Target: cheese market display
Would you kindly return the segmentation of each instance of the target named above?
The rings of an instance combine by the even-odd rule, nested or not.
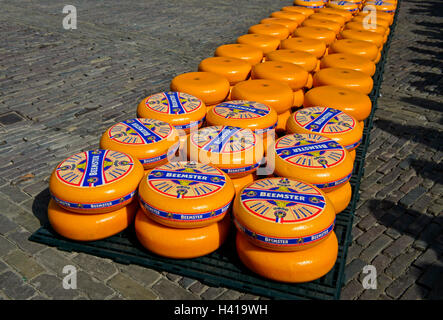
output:
[[[355,159],[361,157],[358,152],[373,107],[369,96],[375,86],[376,73],[397,7],[397,1],[360,1],[295,0],[293,4],[260,19],[231,42],[214,48],[213,55],[198,62],[195,70],[172,76],[168,89],[145,96],[134,109],[137,118],[124,120],[109,127],[98,140],[98,149],[79,152],[60,162],[54,169],[49,181],[49,188],[52,198],[48,206],[48,219],[55,232],[74,241],[93,241],[110,237],[132,226],[141,245],[155,255],[175,259],[189,259],[204,256],[220,248],[231,232],[236,232],[232,249],[249,270],[261,277],[287,283],[309,282],[322,277],[333,268],[338,256],[338,239],[334,228],[349,206],[352,195],[351,179]],[[377,14],[377,23],[367,25],[369,14]],[[175,159],[184,152],[184,161]],[[270,169],[261,173],[260,169],[265,166]]]

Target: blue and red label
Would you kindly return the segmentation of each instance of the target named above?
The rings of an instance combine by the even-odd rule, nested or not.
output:
[[[185,93],[179,92],[160,92],[162,93],[155,94],[147,98],[145,104],[146,108],[152,111],[164,114],[177,115],[183,114],[190,113],[196,110],[202,106],[202,101],[194,96]]]
[[[157,120],[144,118],[135,118],[137,119],[132,119],[121,122],[115,125],[108,130],[108,137],[112,140],[124,144],[139,145],[155,143],[165,139],[172,134],[173,130],[172,126],[165,122]]]

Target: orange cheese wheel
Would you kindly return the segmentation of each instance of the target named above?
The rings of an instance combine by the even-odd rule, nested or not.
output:
[[[292,20],[296,22],[300,25],[306,18],[302,13],[285,11],[277,11],[272,13],[271,13],[270,17],[277,18],[288,19]]]
[[[342,16],[338,14],[334,13],[324,13],[318,12],[320,13],[316,13],[310,16],[309,19],[313,19],[331,21],[337,23],[341,26],[339,27],[343,27],[346,21],[346,19]]]
[[[381,1],[382,0],[378,0],[376,1],[369,1],[365,3],[365,6],[373,6],[375,7],[377,11],[379,11],[393,15],[394,13],[395,15],[396,7],[396,3]]]
[[[286,6],[282,8],[281,11],[294,12],[303,14],[306,18],[315,13],[315,12],[313,9],[305,7],[297,6]]]
[[[277,38],[269,35],[263,34],[246,34],[248,35],[243,35],[237,38],[237,43],[242,44],[249,45],[261,50],[262,54],[262,55],[267,53],[268,52],[276,50],[280,45],[280,40]]]
[[[331,191],[325,193],[328,198],[332,204],[335,210],[335,213],[338,214],[344,210],[349,205],[352,195],[352,190],[351,186],[349,182],[348,182],[338,188]]]
[[[377,63],[376,59],[380,53],[378,47],[374,44],[370,42],[361,40],[353,39],[342,39],[334,42],[329,48],[329,54],[336,53],[346,53],[358,55],[373,61]]]
[[[241,81],[245,80],[249,77],[251,70],[251,64],[243,60],[237,58],[219,57],[211,57],[205,59],[201,61],[198,67],[198,71],[210,72],[221,75],[227,79],[232,86]]]
[[[341,110],[355,118],[358,121],[363,121],[370,115],[372,104],[370,98],[365,94],[349,89],[337,86],[320,86],[312,89],[305,93],[303,106],[306,107],[323,106]]]
[[[329,138],[337,142],[343,146],[349,151],[356,149],[361,143],[363,133],[363,129],[355,118],[339,110],[327,107],[309,107],[295,111],[288,120],[286,128],[288,133],[309,133],[321,135]]]
[[[299,89],[299,90],[294,91],[294,99],[293,106],[296,107],[301,107],[303,105],[304,99],[304,91],[303,89]],[[309,81],[309,77],[308,75],[308,79]]]
[[[229,81],[221,75],[210,72],[189,72],[176,76],[171,82],[170,87],[172,91],[184,92],[200,98],[206,105],[213,105],[221,102],[225,100],[229,93],[230,87]]]
[[[324,41],[328,47],[332,42],[334,42],[336,38],[336,33],[330,30],[324,28],[316,27],[299,27],[294,31],[293,36],[296,37],[303,37],[311,39],[320,40]]]
[[[319,60],[313,54],[306,52],[297,50],[289,49],[282,49],[273,51],[266,54],[267,61],[278,61],[282,62],[291,63],[301,67],[308,72],[313,72],[317,66]]]
[[[375,25],[384,27],[386,31],[386,32],[388,35],[390,31],[389,26],[390,28],[390,21],[380,17],[376,15],[374,16],[374,20],[372,20],[363,15],[356,15],[352,20],[352,22],[356,22],[361,24],[366,23],[370,24],[374,23]]]
[[[322,19],[317,19],[309,18],[302,23],[302,26],[307,27],[318,27],[327,29],[332,31],[337,35],[340,31],[342,29],[342,25],[336,22],[330,20]]]
[[[57,165],[51,175],[49,183],[49,189],[52,197],[59,206],[69,211],[88,214],[103,213],[117,210],[129,204],[133,199],[135,195],[137,187],[144,174],[143,167],[139,161],[131,155],[117,151],[96,149],[83,152],[72,155]]]
[[[388,33],[387,29],[383,26],[378,24],[370,25],[365,26],[365,24],[361,22],[360,23],[356,21],[351,21],[346,24],[345,29],[360,30],[364,30],[372,32],[376,32],[384,37],[384,42],[386,42],[386,40]]]
[[[370,42],[374,44],[380,49],[383,47],[384,40],[384,36],[374,32],[363,30],[358,30],[346,29],[340,32],[340,38],[343,39],[348,39],[361,40]]]
[[[294,2],[293,2],[295,6],[299,6],[314,9],[312,10],[316,11],[321,8],[323,8],[325,4],[324,1],[320,0],[294,0]]]
[[[183,130],[186,134],[193,128],[199,128],[203,124],[206,113],[206,106],[202,100],[189,94],[178,92],[163,92],[151,95],[141,101],[138,106],[137,111],[137,116],[140,118],[146,118],[159,120],[171,124],[176,129],[180,131]]]
[[[160,120],[145,118],[137,118],[120,122],[107,129],[103,134],[100,140],[100,148],[118,151],[130,154],[139,160],[145,169],[149,169],[163,164],[169,161],[173,156],[179,147],[179,135],[176,129],[170,124]]]
[[[346,1],[332,1],[328,2],[327,6],[334,9],[338,9],[347,11],[352,13],[355,14],[358,12],[359,8],[360,7],[356,4],[352,2]]]
[[[237,194],[247,185],[251,183],[255,180],[254,178],[254,174],[249,174],[247,175],[239,178],[231,179],[235,189],[236,194]]]
[[[290,34],[297,28],[299,24],[297,21],[289,19],[283,18],[265,18],[260,21],[261,24],[279,24],[287,28]]]
[[[349,69],[341,68],[325,68],[327,69],[322,69],[315,74],[313,78],[313,86],[316,87],[327,85],[333,85],[340,86],[360,92],[365,94],[369,94],[373,87],[373,79],[369,76],[362,72]]]
[[[252,271],[266,278],[277,281],[289,283],[296,283],[309,282],[320,278],[329,272],[333,267],[336,261],[338,253],[338,242],[334,231],[326,240],[311,248],[306,250],[287,252],[281,252],[269,250],[255,246],[249,241],[246,238],[242,233],[237,232],[236,245],[238,255],[243,264]]]
[[[244,128],[253,130],[255,134],[259,135],[263,138],[269,132],[274,130],[277,124],[277,114],[275,110],[264,104],[252,101],[238,100],[234,100],[232,101],[224,102],[213,107],[207,114],[207,124],[210,126],[226,126],[230,125],[236,127]]]
[[[315,134],[289,134],[276,140],[275,144],[267,152],[274,152],[275,158],[275,172],[278,176],[302,180],[326,191],[332,190],[345,183],[350,179],[353,168],[353,162],[345,148],[335,141],[326,137]]]
[[[326,50],[326,42],[317,39],[313,39],[301,37],[294,37],[294,38],[283,40],[281,43],[281,49],[286,49],[297,50],[305,52],[312,54],[317,58],[321,58],[325,54]]]
[[[209,164],[222,170],[232,178],[238,178],[246,175],[255,172],[261,161],[264,155],[263,144],[262,138],[249,129],[230,126],[209,126],[194,132],[190,134],[187,145],[188,157],[191,160]]]
[[[318,13],[333,14],[339,15],[344,18],[346,22],[351,20],[353,16],[349,11],[343,10],[326,7],[318,10]]]
[[[261,62],[263,58],[263,54],[262,50],[254,46],[244,44],[240,44],[228,44],[220,46],[215,50],[215,56],[222,57],[229,57],[241,59],[253,65]]]
[[[308,72],[301,67],[291,63],[278,61],[268,61],[256,65],[252,68],[251,79],[261,79],[276,80],[281,81],[289,85],[290,88],[294,91],[298,90],[302,88],[306,85],[308,78]]]
[[[48,219],[53,229],[59,234],[66,238],[78,241],[93,241],[103,239],[115,235],[128,227],[132,222],[138,207],[138,202],[134,201],[126,206],[111,212],[86,215],[71,212],[60,207],[54,200],[50,200],[48,208]]]
[[[314,246],[325,240],[333,231],[335,216],[334,208],[329,200],[321,190],[299,180],[276,177],[257,180],[245,186],[234,200],[233,208],[234,222],[238,230],[244,234],[254,245],[276,251],[291,251],[304,250]]]
[[[271,107],[278,113],[282,113],[288,110],[292,107],[294,99],[293,92],[289,86],[285,83],[277,80],[258,79],[256,80],[250,80],[238,83],[234,86],[231,96],[232,100],[246,100],[259,102]]]
[[[354,70],[362,72],[370,76],[374,75],[376,68],[376,66],[374,62],[366,58],[357,55],[344,53],[334,53],[329,55],[322,58],[320,65],[322,69],[327,68],[342,68]]]
[[[289,34],[289,32],[288,28],[279,24],[258,24],[251,26],[248,30],[249,35],[250,34],[259,34],[263,35],[272,36],[280,40],[282,40],[288,38]]]
[[[234,194],[234,187],[229,177],[219,169],[208,165],[195,162],[173,162],[154,169],[141,181],[139,188],[139,197],[142,209],[150,218],[159,223],[167,226],[179,228],[194,228],[206,226],[222,219],[228,211]]]
[[[229,232],[230,222],[229,214],[220,221],[204,227],[187,229],[183,229],[171,228],[155,222],[143,213],[140,209],[135,217],[135,229],[137,238],[144,247],[150,251],[158,255],[170,258],[179,259],[187,259],[194,258],[206,255],[218,249],[226,239]]]

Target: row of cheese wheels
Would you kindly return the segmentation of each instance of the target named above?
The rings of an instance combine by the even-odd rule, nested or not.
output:
[[[108,182],[108,180],[112,182],[111,180],[116,176],[122,175],[119,173],[124,171],[121,166],[128,165],[129,161],[121,160],[120,162],[115,159],[119,159],[122,157],[121,156],[113,158],[116,154],[112,151],[106,150],[107,153],[105,157],[103,155],[104,161],[108,166],[107,168],[102,170],[101,174],[103,175],[100,177]],[[89,173],[85,173],[85,169],[88,168],[94,168],[95,161],[92,159],[93,157],[92,153],[85,156],[87,157],[83,157],[82,161],[78,161],[78,170],[81,177],[80,179],[81,179],[80,185],[86,181],[89,185],[94,187],[98,185],[100,185],[100,179],[95,176],[91,175],[89,171]],[[141,134],[137,130],[137,126],[127,126],[129,124],[125,123],[124,126],[126,126],[124,129],[117,130],[114,132],[118,137],[116,138],[125,137],[120,140],[126,140],[123,142],[129,144],[133,143],[131,138],[135,138],[134,137],[134,132],[135,130],[135,136],[137,136],[134,141],[138,140],[142,135],[142,141],[143,139],[143,131]],[[73,172],[69,172],[68,166],[71,166],[71,168],[74,168],[74,164],[78,155],[77,155],[72,159],[68,159],[71,161],[67,161],[67,163],[63,166],[64,165],[59,166],[59,171],[66,170],[67,170],[64,175],[65,182],[69,182],[67,183],[71,185],[76,185],[77,181],[77,175],[72,173]],[[80,209],[76,207],[74,211],[71,203],[68,202],[70,201],[61,200],[61,198],[54,197],[54,199],[59,200],[58,203],[66,205],[68,203],[67,208],[71,210],[72,211],[84,212],[85,207],[86,208],[93,208],[100,207],[104,204],[102,203],[96,204],[96,206],[92,206],[88,207],[88,203],[84,204],[80,203],[75,203],[74,206],[79,205]],[[215,134],[219,134],[226,131],[227,130],[218,129],[214,130],[209,130],[212,131],[208,134],[204,134],[203,136],[203,140],[205,139],[211,141],[212,141],[212,136],[215,132]],[[117,211],[126,209],[130,207],[131,206],[124,206],[129,201],[125,202],[125,196],[119,198],[119,202],[123,205],[123,209],[116,209],[111,212],[116,213]],[[120,165],[120,168],[113,168],[116,169],[120,169],[118,170],[111,170],[107,172],[104,172],[108,170],[111,166],[112,168],[112,161],[115,160],[114,164]],[[131,122],[134,121],[136,124],[138,121],[138,125],[143,124],[140,120],[141,119],[132,119]],[[153,162],[148,161],[148,163],[154,163],[158,165],[159,164],[157,156],[156,156]],[[116,199],[109,199],[105,201],[107,202],[113,204],[115,200]],[[174,145],[178,144],[176,139],[171,139],[169,140],[174,142],[173,145]],[[155,127],[155,124],[149,123],[151,129]],[[55,206],[53,202],[51,202],[50,208]],[[96,150],[92,152],[100,153],[102,151],[98,150],[99,151]],[[83,158],[88,158],[88,155],[89,155],[89,158],[90,162],[86,161],[87,160]],[[200,136],[199,138],[195,140],[201,142]],[[160,138],[158,141],[166,140]],[[155,140],[154,141],[159,138],[157,137],[153,139]],[[76,218],[77,218],[81,217],[77,215]],[[148,137],[152,138],[149,134]],[[139,130],[142,127],[138,127]],[[200,99],[196,99],[195,101],[199,100]],[[133,135],[132,137],[131,137],[130,133],[131,134]],[[140,143],[138,144],[144,144],[142,143],[144,142]],[[345,89],[341,89],[342,91]],[[198,126],[198,122],[197,120],[197,124]],[[207,139],[208,137],[209,135],[209,139]],[[81,169],[83,169],[83,173],[82,171]],[[130,210],[128,211],[132,211],[134,210]],[[68,212],[68,214],[72,214]],[[240,240],[241,236],[239,236]],[[171,129],[171,126],[169,126],[170,128]],[[168,136],[169,134],[165,135]],[[200,101],[199,104],[201,104]],[[232,127],[231,130],[232,132]],[[169,147],[168,150],[170,149]],[[81,156],[79,157],[82,158]],[[70,170],[73,171],[75,170]],[[108,175],[106,174],[109,173]],[[98,183],[97,181],[98,178]],[[78,183],[77,186],[79,185]],[[218,222],[217,225],[219,224]]]

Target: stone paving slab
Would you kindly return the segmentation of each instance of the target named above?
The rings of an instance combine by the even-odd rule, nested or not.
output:
[[[229,1],[206,1],[188,0],[177,2],[153,1],[76,1],[79,29],[67,31],[62,28],[64,2],[44,0],[36,2],[28,0],[19,2],[1,1],[0,24],[0,118],[5,123],[0,125],[0,299],[262,299],[256,296],[222,288],[210,287],[192,279],[135,266],[129,266],[81,253],[68,253],[29,242],[26,237],[47,222],[46,207],[49,200],[47,185],[50,173],[56,164],[71,154],[98,146],[98,138],[110,124],[135,116],[136,106],[141,99],[152,93],[168,89],[170,80],[177,74],[195,70],[202,59],[211,56],[218,45],[233,42],[253,24],[291,2],[286,0]],[[384,77],[368,150],[353,231],[354,241],[349,249],[346,282],[342,292],[342,299],[442,299],[443,247],[442,108],[442,4],[437,0],[424,2],[403,0],[398,22],[385,67]],[[67,264],[78,268],[78,287],[75,291],[62,289],[63,269]],[[376,266],[378,285],[376,290],[364,289],[362,268],[369,264]]]

